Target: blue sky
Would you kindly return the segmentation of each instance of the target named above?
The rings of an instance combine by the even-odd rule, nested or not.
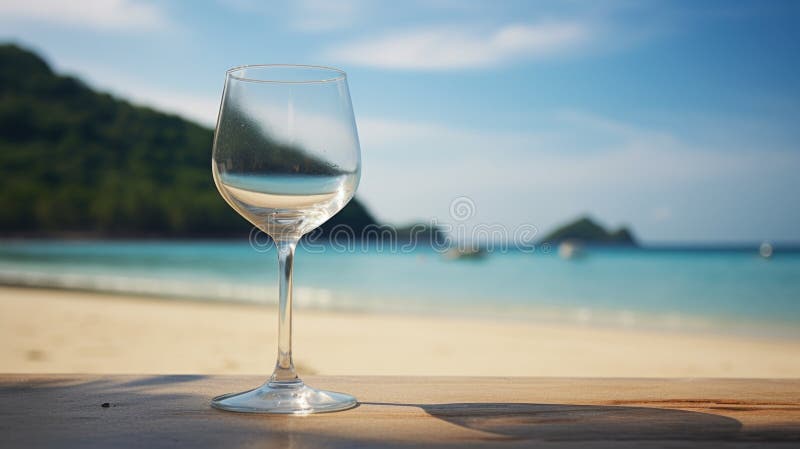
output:
[[[365,0],[269,2],[250,0],[186,1],[84,0],[79,9],[67,0],[0,1],[0,37],[39,50],[56,68],[85,78],[92,86],[211,125],[215,119],[225,69],[240,64],[281,62],[332,65],[347,70],[362,144],[364,167],[359,195],[382,221],[436,220],[451,223],[450,203],[461,196],[471,198],[476,211],[467,224],[533,225],[542,231],[587,212],[609,226],[628,224],[644,241],[703,242],[800,241],[800,2],[751,1],[657,2],[624,1],[502,2],[436,1],[381,2]]]

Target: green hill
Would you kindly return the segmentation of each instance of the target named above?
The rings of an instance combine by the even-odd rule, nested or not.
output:
[[[134,105],[105,93],[96,92],[77,79],[57,74],[36,54],[14,45],[0,45],[0,234],[5,235],[58,235],[72,233],[102,236],[204,236],[243,235],[251,227],[221,199],[213,183],[210,170],[212,130],[173,115]],[[324,226],[328,229],[338,224],[348,224],[358,231],[376,221],[356,199]]]
[[[559,227],[548,234],[540,241],[555,244],[568,240],[576,241],[587,244],[618,245],[626,245],[637,246],[636,241],[631,232],[626,228],[621,228],[612,232],[607,230],[588,217],[582,217],[574,221]]]

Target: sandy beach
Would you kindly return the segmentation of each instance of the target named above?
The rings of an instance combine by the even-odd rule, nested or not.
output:
[[[294,354],[300,373],[343,375],[478,375],[511,376],[696,377],[800,377],[800,341],[600,328],[581,326],[398,315],[383,315],[298,309],[295,314]],[[0,372],[269,374],[273,365],[276,340],[276,310],[268,306],[168,300],[70,291],[0,287]]]

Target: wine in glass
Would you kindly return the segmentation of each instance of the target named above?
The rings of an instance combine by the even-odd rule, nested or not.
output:
[[[345,73],[337,69],[315,66],[287,65],[250,65],[228,69],[214,139],[212,161],[213,178],[221,195],[233,209],[272,238],[277,248],[279,262],[278,353],[274,372],[266,383],[249,391],[228,394],[214,398],[211,404],[216,408],[239,412],[299,414],[344,410],[356,405],[356,398],[346,394],[315,389],[305,384],[297,375],[292,360],[292,276],[295,248],[300,238],[322,224],[344,207],[353,196],[360,179],[360,147]]]

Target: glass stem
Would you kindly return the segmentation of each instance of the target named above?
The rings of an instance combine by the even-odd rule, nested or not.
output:
[[[278,354],[275,369],[269,381],[270,386],[290,386],[302,383],[296,373],[292,358],[292,349],[291,345],[292,333],[292,305],[293,261],[297,243],[297,239],[289,240],[276,240],[279,262],[279,311],[278,334]]]

